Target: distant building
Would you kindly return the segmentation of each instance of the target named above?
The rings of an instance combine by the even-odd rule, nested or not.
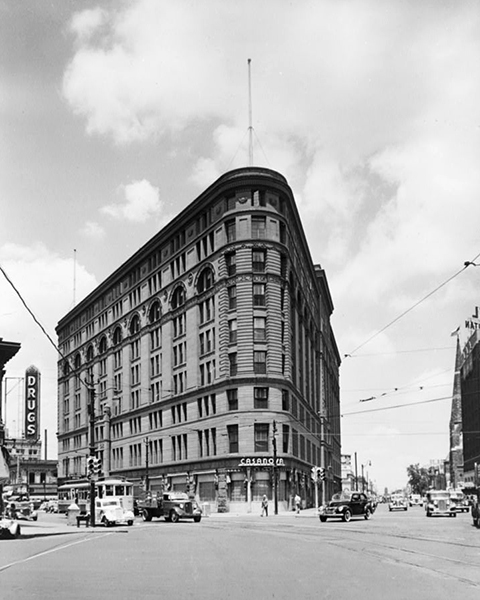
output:
[[[42,459],[42,445],[39,440],[33,441],[23,438],[5,439],[5,446],[9,453],[10,459],[10,478],[4,489],[12,489],[17,493],[26,493],[39,498],[57,496],[57,460]]]
[[[463,350],[461,370],[461,395],[463,442],[463,470],[465,487],[473,486],[475,482],[475,467],[480,464],[480,369],[480,355],[479,330],[475,329],[465,346]]]
[[[352,458],[350,454],[341,454],[342,476],[342,490],[346,492],[353,491],[357,489],[357,480],[355,474],[355,472],[352,467]]]
[[[459,337],[457,336],[455,368],[450,421],[449,426],[449,438],[450,442],[449,447],[448,470],[449,480],[449,486],[453,488],[463,487],[464,481],[464,477],[463,470],[464,466],[463,445],[462,403],[461,382],[461,374],[462,356]]]
[[[3,485],[9,482],[9,465],[8,452],[4,446],[5,442],[5,426],[2,413],[3,403],[3,388],[4,378],[6,373],[5,368],[6,363],[17,354],[21,347],[20,343],[4,341],[3,338],[0,338],[0,513],[3,513]]]
[[[154,491],[165,488],[186,490],[221,510],[247,510],[265,494],[274,498],[274,455],[276,459],[279,510],[290,509],[292,496],[299,492],[306,506],[314,503],[314,487],[310,475],[312,465],[327,468],[326,495],[341,488],[339,381],[340,358],[330,321],[333,305],[324,269],[313,263],[291,189],[282,175],[268,169],[249,167],[224,174],[59,322],[56,333],[63,358],[59,362],[58,413],[59,475],[62,480],[84,476],[89,448],[89,428],[94,417],[95,451],[102,461],[104,474],[123,476]],[[93,397],[94,414],[87,411]]]

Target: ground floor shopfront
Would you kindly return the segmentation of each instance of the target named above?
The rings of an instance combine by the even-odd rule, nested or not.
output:
[[[186,492],[202,506],[205,512],[224,512],[247,513],[260,511],[260,503],[265,494],[269,500],[270,512],[274,512],[275,496],[275,487],[278,508],[279,512],[294,510],[294,499],[296,495],[300,496],[302,508],[310,508],[321,502],[324,492],[321,485],[325,485],[325,493],[328,497],[327,488],[330,482],[315,484],[310,477],[311,467],[291,458],[277,458],[276,466],[272,457],[243,457],[235,459],[219,461],[206,464],[192,464],[182,468],[151,468],[147,472],[124,473],[126,477],[135,484],[136,494],[140,497],[146,493],[146,487],[152,495],[168,490]]]

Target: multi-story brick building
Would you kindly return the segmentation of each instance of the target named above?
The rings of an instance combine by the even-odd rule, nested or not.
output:
[[[463,443],[463,465],[464,487],[472,487],[479,484],[477,474],[480,463],[480,404],[479,400],[480,390],[480,337],[479,330],[475,330],[468,340],[463,349],[461,372],[461,408]]]
[[[220,510],[249,510],[265,493],[273,499],[274,470],[277,478],[278,510],[286,509],[297,491],[308,505],[315,498],[310,473],[311,465],[327,467],[327,495],[341,488],[339,381],[339,355],[330,322],[333,306],[324,270],[313,263],[291,189],[282,175],[267,169],[251,167],[232,171],[223,175],[60,321],[57,327],[60,350],[58,424],[59,480],[85,475],[89,441],[89,398],[95,397],[95,446],[105,474],[125,476],[135,482],[146,481],[152,492],[166,485],[194,493],[202,501],[216,503]],[[92,380],[94,394],[88,391]]]

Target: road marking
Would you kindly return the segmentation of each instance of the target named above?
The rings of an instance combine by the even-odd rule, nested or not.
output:
[[[0,566],[0,572],[17,565],[25,563],[33,559],[41,557],[57,551],[65,549],[85,542],[94,539],[99,539],[99,537],[105,537],[113,534],[117,532],[109,532],[104,534],[87,537],[77,541],[61,545],[39,553],[5,565]]]

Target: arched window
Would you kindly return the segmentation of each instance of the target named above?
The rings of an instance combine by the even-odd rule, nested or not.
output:
[[[81,367],[82,362],[81,360],[81,356],[78,352],[75,356],[74,362],[74,366],[75,370],[79,370]]]
[[[65,361],[64,365],[63,366],[63,374],[64,376],[68,376],[70,372],[70,366],[68,361]]]
[[[159,320],[161,316],[161,306],[159,301],[155,301],[152,305],[149,312],[149,323],[153,323]]]
[[[122,339],[122,331],[121,327],[117,327],[114,332],[113,337],[113,343],[115,346],[121,343]]]
[[[94,352],[93,345],[89,345],[87,349],[86,356],[87,362],[89,362],[93,360],[94,356]]]
[[[100,354],[104,354],[107,350],[107,341],[106,336],[103,336],[100,341],[99,346],[99,352]]]
[[[213,286],[214,280],[213,275],[213,271],[211,267],[207,267],[200,273],[197,284],[197,293],[201,293],[209,289]]]
[[[140,331],[140,319],[137,313],[132,318],[131,320],[129,329],[130,335],[134,335]]]
[[[172,309],[175,309],[180,307],[184,305],[186,300],[186,296],[184,287],[180,285],[173,291],[171,302]]]

